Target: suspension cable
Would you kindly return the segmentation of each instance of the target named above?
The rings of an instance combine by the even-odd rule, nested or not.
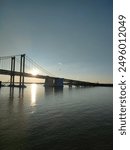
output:
[[[35,66],[37,66],[35,67],[42,71],[48,74],[48,75],[55,76],[55,75],[51,73],[46,69],[44,68],[35,61],[28,56],[26,54],[26,59],[30,62]]]
[[[55,76],[55,75],[51,73],[46,69],[44,68],[35,61],[28,56],[26,54],[26,60],[28,61],[39,70],[46,73],[48,75],[56,77]],[[16,60],[20,65],[20,58],[17,58],[17,57],[23,55],[21,54],[16,54],[18,55],[4,56],[0,56],[0,60],[11,59],[9,58],[16,57]]]

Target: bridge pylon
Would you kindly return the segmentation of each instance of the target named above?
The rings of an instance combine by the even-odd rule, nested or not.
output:
[[[15,73],[15,56],[11,57],[11,69],[10,82],[10,86],[14,86],[15,78],[14,71]]]
[[[25,87],[24,83],[24,79],[25,67],[25,54],[22,54],[20,58],[20,70],[19,81],[19,85],[15,85],[14,82],[15,84],[15,56],[11,57],[11,67],[10,82],[10,86],[13,87],[15,86],[20,87]]]
[[[24,87],[24,80],[25,66],[25,54],[23,54],[21,55],[20,64],[20,72],[19,85],[20,87]]]

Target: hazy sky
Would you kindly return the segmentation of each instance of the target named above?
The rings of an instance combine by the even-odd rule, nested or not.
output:
[[[33,58],[40,64],[57,76],[58,76],[95,82],[112,82],[112,15],[112,0],[1,0],[0,3],[0,56],[18,54],[25,53],[32,58]]]

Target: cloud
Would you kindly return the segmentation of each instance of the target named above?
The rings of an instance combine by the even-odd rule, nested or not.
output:
[[[58,61],[58,65],[63,65],[63,63],[59,62]]]

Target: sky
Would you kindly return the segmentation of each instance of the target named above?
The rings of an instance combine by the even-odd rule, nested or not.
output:
[[[0,3],[0,56],[23,54],[24,53],[28,56],[33,59],[50,72],[56,76],[86,81],[112,83],[112,78],[113,74],[112,69],[112,40],[113,8],[113,0],[1,0]]]

